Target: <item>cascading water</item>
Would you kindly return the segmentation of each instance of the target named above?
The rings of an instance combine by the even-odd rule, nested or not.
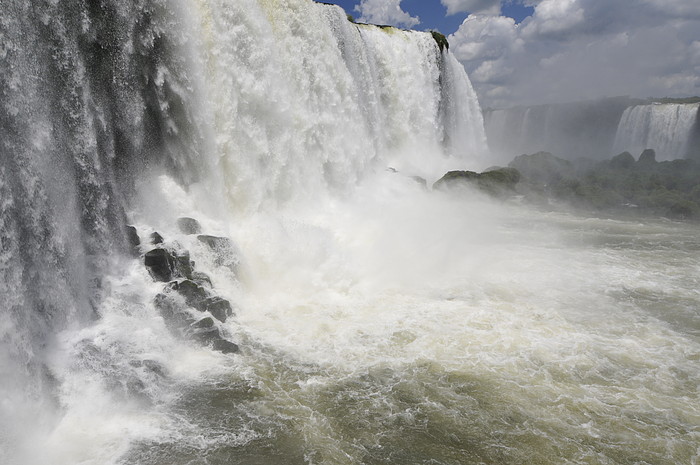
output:
[[[698,318],[698,237],[692,225],[606,221],[536,213],[482,198],[426,190],[416,176],[432,181],[449,169],[486,166],[484,129],[476,97],[461,66],[427,34],[350,23],[340,8],[301,0],[224,0],[61,3],[12,0],[0,10],[0,143],[0,214],[2,319],[0,325],[0,463],[13,465],[303,463],[348,464],[475,463],[697,463],[698,457],[700,322]],[[195,270],[211,302],[230,301],[236,314],[215,326],[240,346],[240,354],[224,354],[178,330],[161,306],[164,298],[190,305],[166,283],[153,281],[142,254],[158,246],[161,235],[166,247]],[[191,308],[180,315],[213,325],[214,310]],[[140,236],[139,257],[132,257],[126,218]],[[199,226],[177,225],[182,216],[197,218]]]
[[[624,110],[638,101],[627,98],[619,97],[593,101],[491,110],[485,111],[485,125],[489,143],[493,156],[500,157],[506,164],[516,156],[544,151],[550,152],[559,157],[571,160],[579,158],[596,159],[606,159],[614,155],[613,146],[616,131]]]
[[[686,158],[690,153],[690,143],[697,120],[700,104],[651,104],[649,105],[639,105],[627,109],[623,115],[617,130],[614,146],[617,153],[625,151],[637,155],[646,149],[652,149],[656,151],[657,159],[661,161]]]

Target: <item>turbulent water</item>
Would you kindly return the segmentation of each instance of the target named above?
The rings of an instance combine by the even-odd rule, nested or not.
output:
[[[620,152],[625,150],[635,154],[648,148],[656,151],[658,160],[669,160],[685,158],[689,155],[691,149],[690,144],[693,138],[697,123],[700,109],[700,104],[653,104],[635,106],[626,110],[622,117],[616,134],[614,147]]]
[[[134,464],[523,464],[675,464],[700,462],[700,285],[700,242],[695,225],[662,221],[643,223],[579,218],[490,201],[473,192],[434,192],[423,187],[452,167],[477,169],[488,164],[481,112],[464,69],[427,34],[351,24],[341,9],[304,0],[160,1],[73,3],[11,0],[0,10],[0,144],[0,298],[0,463],[13,465]],[[155,230],[173,247],[189,251],[198,271],[210,275],[213,292],[233,303],[236,315],[221,326],[242,351],[227,355],[185,338],[171,328],[154,301],[165,285],[152,280],[141,256],[130,255],[126,223],[135,225],[144,253]],[[198,219],[204,233],[233,239],[235,256],[220,254],[176,226],[181,215]]]

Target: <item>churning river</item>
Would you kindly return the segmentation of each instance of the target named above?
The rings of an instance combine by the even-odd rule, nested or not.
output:
[[[387,173],[383,189],[359,190],[351,201],[322,201],[306,208],[289,208],[274,215],[252,215],[230,229],[244,256],[244,271],[238,281],[206,267],[207,257],[192,255],[215,279],[214,285],[239,304],[236,319],[227,323],[243,350],[236,356],[221,355],[173,338],[149,306],[142,268],[134,265],[131,277],[114,285],[121,295],[96,326],[63,336],[68,348],[86,341],[96,350],[69,353],[68,360],[55,361],[55,372],[65,372],[63,402],[69,409],[50,436],[49,454],[65,463],[169,465],[203,464],[697,464],[700,458],[700,239],[696,225],[659,220],[611,220],[533,211],[523,206],[495,204],[478,196],[424,191],[411,181]],[[137,376],[142,397],[122,396],[108,382]],[[145,375],[132,361],[146,359],[158,362],[158,374]],[[141,314],[123,310],[131,292],[143,299]]]

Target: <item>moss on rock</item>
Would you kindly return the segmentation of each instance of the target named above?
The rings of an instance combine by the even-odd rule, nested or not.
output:
[[[449,43],[447,39],[444,35],[437,31],[432,30],[434,31],[430,31],[431,34],[434,40],[435,40],[439,47],[441,52],[445,50],[449,50]]]

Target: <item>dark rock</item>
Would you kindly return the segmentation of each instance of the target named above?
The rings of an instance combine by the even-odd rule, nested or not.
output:
[[[161,244],[164,242],[164,238],[157,232],[153,232],[150,236],[151,243],[154,244]]]
[[[233,247],[232,241],[228,238],[216,236],[208,235],[198,235],[197,238],[198,240],[206,245],[213,250],[227,249]]]
[[[194,271],[193,272],[191,278],[193,281],[202,286],[206,286],[210,288],[213,286],[211,279],[208,275],[202,272]]]
[[[231,271],[236,272],[240,264],[240,253],[238,249],[231,239],[225,237],[221,237],[208,235],[198,235],[197,237],[199,241],[206,245],[214,254],[214,261],[215,265],[228,267]]]
[[[175,260],[177,274],[182,277],[189,279],[192,279],[193,274],[194,270],[194,262],[190,260],[190,255],[188,251],[180,251],[174,256]]]
[[[514,187],[520,180],[521,175],[517,169],[510,167],[506,168],[500,168],[494,169],[481,173],[478,179],[479,183],[484,183],[497,184],[506,187]]]
[[[220,339],[213,342],[212,347],[214,350],[219,351],[225,354],[235,353],[239,352],[239,347],[234,343],[224,339]]]
[[[226,300],[219,297],[210,297],[201,303],[197,308],[202,311],[207,311],[218,320],[222,322],[225,322],[227,318],[233,316],[234,314],[232,307],[229,301]]]
[[[202,301],[208,298],[208,292],[200,285],[190,280],[186,280],[171,283],[170,287],[183,297],[187,305],[191,307],[194,307],[201,311],[205,311],[197,307],[199,307]]]
[[[638,160],[637,165],[647,167],[652,167],[657,164],[655,151],[652,149],[645,149],[641,154]]]
[[[210,317],[205,317],[200,320],[194,323],[193,324],[192,326],[197,329],[210,329],[215,327],[215,323],[213,319]]]
[[[441,52],[444,50],[449,50],[449,43],[447,39],[444,35],[437,31],[430,31],[433,38],[437,44]]]
[[[628,152],[622,152],[611,159],[610,163],[610,167],[616,169],[628,169],[634,166],[635,160],[633,156]]]
[[[139,247],[141,242],[137,231],[134,226],[130,225],[126,226],[126,230],[131,252],[135,257],[139,257],[140,253]]]
[[[216,326],[197,328],[196,326],[199,322],[192,325],[192,329],[194,330],[191,334],[192,338],[201,343],[207,345],[211,343],[223,339],[219,330]]]
[[[167,325],[172,331],[210,347],[215,350],[225,353],[234,353],[238,351],[237,345],[223,338],[221,329],[213,316],[206,316],[198,318],[178,299],[174,298],[173,291],[169,289],[164,293],[159,294],[155,299],[155,303]],[[171,287],[184,297],[188,306],[192,306],[202,312],[209,311],[223,318],[232,314],[229,303],[223,299],[216,297],[209,298],[205,296],[203,289],[199,288],[193,283],[185,281],[181,283],[172,283]],[[144,359],[143,365],[149,367]],[[157,366],[152,371],[156,372]]]
[[[200,225],[198,221],[192,218],[186,217],[182,217],[177,219],[177,223],[178,227],[182,233],[190,235],[193,234],[200,234],[202,230]]]
[[[520,174],[518,170],[514,168],[499,168],[481,174],[470,171],[452,171],[447,173],[433,185],[434,189],[448,188],[461,185],[472,185],[491,195],[500,196],[513,193],[515,186],[520,181]]]
[[[475,172],[471,171],[450,171],[433,184],[433,189],[441,189],[446,187],[450,187],[456,185],[461,185],[465,182],[469,182],[474,181],[479,178],[479,174]]]
[[[176,273],[176,262],[175,258],[168,250],[161,248],[157,248],[147,252],[144,256],[144,263],[153,278],[157,281],[167,282],[172,280]]]

